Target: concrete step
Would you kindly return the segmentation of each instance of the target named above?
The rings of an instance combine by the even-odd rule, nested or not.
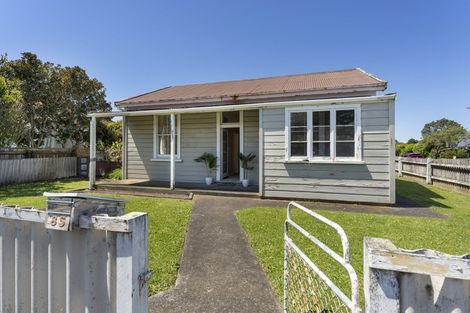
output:
[[[259,198],[259,194],[256,192],[247,192],[223,190],[190,189],[182,188],[176,188],[172,190],[168,188],[148,186],[141,186],[117,184],[98,184],[95,191],[105,193],[107,192],[119,194],[136,195],[142,196],[157,197],[170,198],[187,199],[191,200],[194,194],[218,196],[253,198]]]

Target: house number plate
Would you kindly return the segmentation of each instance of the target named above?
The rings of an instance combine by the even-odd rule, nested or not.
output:
[[[70,228],[70,217],[71,216],[67,215],[56,214],[50,213],[47,218],[45,227],[49,229],[53,229],[57,230],[68,231]]]

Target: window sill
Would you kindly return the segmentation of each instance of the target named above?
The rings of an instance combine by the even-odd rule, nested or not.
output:
[[[169,162],[171,161],[170,158],[151,158],[150,161],[153,162]],[[177,163],[183,162],[182,159],[179,158],[175,158],[175,162],[179,162]]]
[[[365,161],[357,160],[334,160],[336,161],[330,160],[285,160],[284,163],[287,164],[334,164],[355,165],[360,165],[365,164]]]

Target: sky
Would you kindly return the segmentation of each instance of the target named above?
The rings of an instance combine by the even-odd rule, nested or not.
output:
[[[106,86],[108,100],[112,102],[169,85],[251,78],[352,68],[359,67],[388,81],[389,87],[386,92],[397,92],[396,109],[396,137],[401,141],[420,137],[420,130],[426,122],[446,117],[457,121],[470,129],[470,94],[470,0],[433,1],[385,0],[356,1],[316,0],[305,1],[219,0],[177,1],[63,0],[51,1],[0,0],[0,54],[7,53],[10,59],[18,58],[23,51],[35,52],[41,59],[66,66],[78,65]]]

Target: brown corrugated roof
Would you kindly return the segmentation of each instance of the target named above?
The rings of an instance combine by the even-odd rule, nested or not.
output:
[[[302,74],[253,79],[229,81],[173,86],[164,88],[116,102],[117,106],[125,106],[131,104],[174,102],[197,100],[217,101],[226,98],[232,98],[256,96],[264,96],[284,94],[316,92],[324,90],[329,91],[348,89],[353,89],[376,88],[383,91],[388,83],[360,69],[355,69],[334,71]]]

